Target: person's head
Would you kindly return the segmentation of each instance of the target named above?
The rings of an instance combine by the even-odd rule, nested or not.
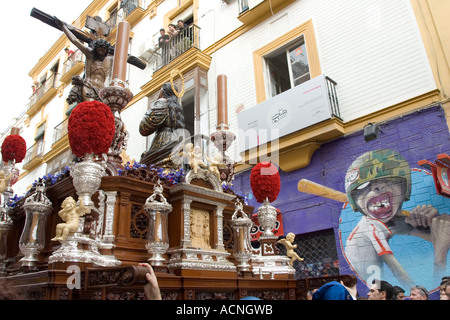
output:
[[[166,31],[164,30],[166,29],[162,28],[160,30],[160,34],[163,35],[164,35]]]
[[[417,285],[416,285],[412,287],[410,293],[410,299],[413,300],[428,300],[428,291],[425,287]]]
[[[369,290],[368,297],[369,300],[392,300],[393,296],[393,286],[386,281],[381,280],[374,280],[371,285]]]
[[[171,30],[175,30],[176,26],[175,25],[171,23],[171,24],[168,25],[168,28]]]
[[[184,27],[184,21],[180,19],[180,20],[177,21],[177,25],[180,27]]]
[[[440,300],[450,300],[450,280],[445,280],[441,283],[440,288]]]
[[[345,286],[351,288],[356,286],[357,282],[357,277],[353,275],[344,275],[341,280],[341,283]]]
[[[110,47],[111,46],[109,42],[104,39],[96,39],[98,40],[94,40],[92,44],[93,51],[93,55],[95,60],[102,60],[108,55]]]
[[[67,54],[69,52],[69,48],[66,47],[64,50]]]
[[[353,275],[344,275],[341,280],[340,282],[349,292],[352,296],[356,298],[357,294],[357,288],[356,290],[357,281],[357,277]]]
[[[354,211],[358,211],[370,218],[379,220],[383,222],[387,222],[395,215],[401,211],[403,201],[409,200],[411,191],[411,177],[410,168],[407,162],[398,152],[388,149],[367,152],[356,159],[351,165],[347,171],[345,179],[345,187],[348,199]]]
[[[393,289],[393,300],[404,300],[405,296],[405,290],[402,288],[398,286],[394,286]]]

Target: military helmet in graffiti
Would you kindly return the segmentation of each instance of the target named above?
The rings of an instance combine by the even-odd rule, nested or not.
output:
[[[404,179],[406,188],[404,200],[409,200],[411,192],[411,172],[408,162],[396,151],[388,149],[381,149],[367,152],[358,157],[350,166],[347,171],[345,178],[345,188],[349,202],[355,212],[357,208],[355,201],[352,196],[352,191],[366,183],[379,178],[400,178]]]

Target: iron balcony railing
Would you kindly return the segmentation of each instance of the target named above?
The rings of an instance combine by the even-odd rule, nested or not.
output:
[[[337,96],[336,87],[337,83],[333,80],[327,76],[325,76],[327,86],[327,90],[331,108],[331,112],[333,116],[338,118],[341,119],[339,104],[338,98]]]
[[[108,20],[106,20],[106,24],[112,29],[116,27],[118,23],[119,22],[123,20],[128,16],[137,8],[141,8],[145,10],[147,5],[148,1],[142,0],[129,0],[123,5],[119,6],[118,10],[111,12],[111,14]]]
[[[83,62],[85,61],[85,57],[83,53],[79,50],[77,50],[71,54],[63,64],[62,73],[60,74],[64,75],[71,70],[74,65],[79,62]]]
[[[40,158],[43,156],[44,152],[44,145],[45,145],[44,141],[40,140],[38,141],[30,147],[27,150],[25,157],[23,161],[23,165],[25,165],[35,158]]]
[[[47,91],[52,88],[56,88],[57,87],[57,83],[59,79],[59,73],[52,73],[52,75],[39,85],[30,98],[30,102],[28,106],[28,110],[29,109],[37,103],[41,97],[42,98]]]
[[[248,10],[249,9],[248,0],[238,0],[239,11],[239,15],[240,14]]]
[[[156,51],[158,58],[153,60],[153,67],[154,71],[158,70],[168,64],[182,54],[191,48],[195,48],[199,49],[200,37],[200,27],[194,24],[192,24],[182,29],[178,35],[172,38],[164,44],[159,46]]]
[[[70,118],[67,118],[59,124],[54,128],[52,144],[53,144],[58,141],[65,136],[68,132],[68,119]]]

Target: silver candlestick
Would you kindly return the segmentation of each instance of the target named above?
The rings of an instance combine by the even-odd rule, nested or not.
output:
[[[168,226],[168,215],[172,210],[172,205],[168,203],[166,199],[163,195],[163,188],[159,179],[154,188],[154,193],[149,197],[144,205],[144,209],[150,216],[150,226],[148,234],[148,241],[146,245],[148,252],[152,255],[148,260],[151,265],[156,266],[162,266],[166,260],[163,256],[169,247]]]
[[[45,194],[45,187],[43,183],[41,184],[37,184],[35,193],[28,197],[25,201],[23,207],[26,214],[26,219],[22,234],[19,241],[19,246],[20,250],[24,256],[21,260],[22,266],[33,269],[37,267],[38,259],[39,254],[44,247],[45,243],[45,223],[47,216],[52,212],[52,204]]]

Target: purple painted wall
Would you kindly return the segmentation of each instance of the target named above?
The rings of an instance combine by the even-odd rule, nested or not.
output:
[[[345,259],[340,248],[339,231],[339,221],[343,203],[302,193],[297,190],[297,185],[300,179],[307,179],[331,188],[344,192],[344,178],[349,165],[360,155],[368,151],[386,148],[396,150],[408,161],[411,168],[419,168],[417,161],[425,159],[434,162],[438,154],[450,153],[450,136],[444,113],[441,107],[437,106],[415,112],[397,119],[380,124],[381,131],[377,139],[369,142],[365,142],[362,131],[353,134],[324,144],[315,152],[308,167],[300,169],[294,172],[286,173],[280,170],[281,182],[281,191],[277,200],[271,204],[282,211],[284,230],[285,234],[292,232],[297,235],[331,228],[335,231],[336,245],[338,253],[341,274],[348,274],[352,272]],[[250,170],[236,176],[234,183],[236,189],[245,193],[250,194]],[[260,205],[250,196],[249,203],[257,209]],[[360,287],[360,294],[365,295],[365,288]]]

